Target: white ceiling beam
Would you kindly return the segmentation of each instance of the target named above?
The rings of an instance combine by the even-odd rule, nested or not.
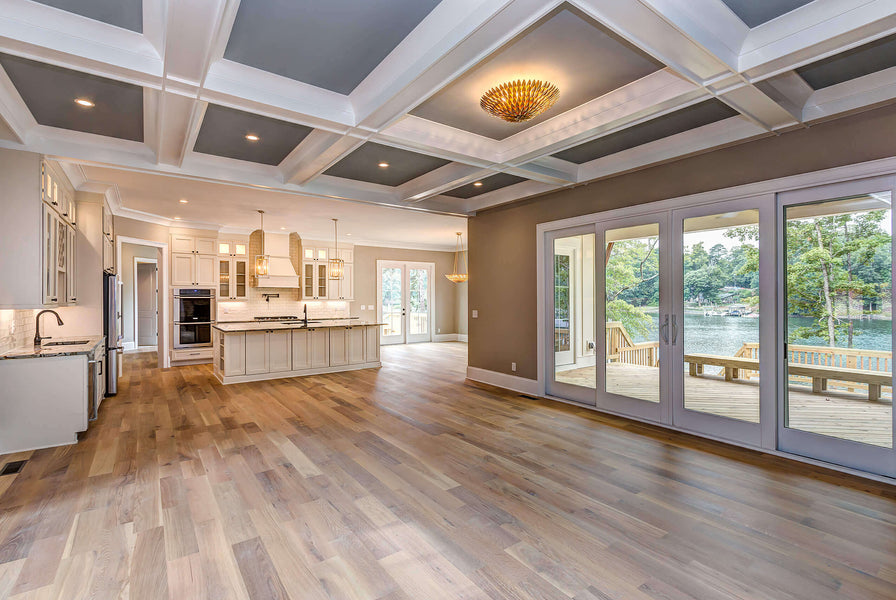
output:
[[[0,114],[19,144],[25,144],[29,133],[35,129],[38,124],[25,104],[17,90],[2,67],[0,67]]]
[[[398,187],[400,195],[405,202],[418,202],[497,173],[498,171],[471,166],[458,163],[450,163],[420,176]]]
[[[506,204],[524,198],[557,190],[568,186],[560,186],[537,181],[527,181],[469,198],[464,203],[464,208],[467,213],[471,214],[483,209]]]
[[[171,165],[182,165],[186,153],[192,150],[201,120],[197,114],[204,113],[205,103],[199,102],[190,97],[165,91],[160,93],[158,127],[159,125],[159,137],[157,153],[159,162]],[[193,121],[195,112],[198,119]]]
[[[893,101],[896,97],[896,66],[885,70],[867,75],[857,79],[828,87],[814,92],[807,101],[803,111],[803,119],[808,122],[826,118],[839,114],[852,111],[866,107]]]
[[[161,58],[152,43],[141,34],[27,0],[4,0],[0,18],[0,51],[80,71],[144,86],[160,87],[163,70]]]
[[[555,185],[565,185],[577,182],[578,173],[578,169],[558,169],[541,162],[534,161],[515,167],[505,167],[505,172],[532,180]]]
[[[799,121],[793,114],[777,103],[771,98],[753,85],[743,84],[719,94],[718,98],[758,124],[770,131],[774,131],[798,125]]]
[[[322,173],[332,165],[364,143],[364,139],[315,129],[305,137],[302,141],[279,165],[284,182],[299,185],[304,184]]]
[[[155,50],[158,55],[164,57],[166,44],[166,33],[169,26],[168,18],[169,10],[169,0],[142,0],[142,7],[143,35]]]
[[[149,88],[143,88],[143,142],[156,158],[157,162],[160,152],[160,146],[162,117],[161,115],[162,109],[160,95],[160,91]]]
[[[794,71],[790,71],[760,82],[756,86],[799,121],[803,121],[803,109],[814,91],[808,83]]]

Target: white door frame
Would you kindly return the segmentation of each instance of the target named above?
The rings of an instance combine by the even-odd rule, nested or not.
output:
[[[402,268],[402,332],[400,341],[394,340],[384,341],[382,331],[380,327],[380,341],[381,345],[431,342],[434,338],[435,315],[436,307],[434,274],[435,276],[435,263],[427,262],[388,260],[376,260],[377,317],[378,322],[382,322],[383,317],[382,294],[382,268]],[[409,269],[426,269],[428,273],[428,291],[429,301],[428,324],[428,339],[413,340],[409,341],[408,323],[409,319]]]
[[[134,275],[133,282],[134,304],[133,318],[134,328],[134,349],[140,346],[139,341],[138,318],[139,307],[138,286],[138,264],[152,264],[156,266],[156,301],[157,305],[156,326],[157,339],[156,346],[158,346],[159,334],[159,324],[158,311],[159,307],[158,268],[158,260],[134,256]]]
[[[170,368],[170,331],[169,314],[170,308],[168,267],[169,263],[169,246],[167,242],[159,242],[151,240],[121,236],[116,236],[116,269],[118,286],[124,286],[121,278],[122,268],[121,252],[123,243],[159,248],[161,252],[158,281],[160,293],[161,317],[159,324],[158,364],[160,368]],[[120,292],[117,297],[121,298]]]

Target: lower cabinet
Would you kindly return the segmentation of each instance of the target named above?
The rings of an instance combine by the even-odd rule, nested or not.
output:
[[[348,364],[348,328],[343,327],[329,328],[330,347],[329,345],[329,362],[330,366],[340,366]]]
[[[346,335],[348,350],[348,364],[359,364],[367,362],[366,353],[366,339],[367,327],[359,326],[361,327],[347,327]]]
[[[245,375],[282,372],[292,370],[292,346],[290,330],[270,330],[268,331],[251,331],[245,333]]]
[[[292,370],[303,370],[330,366],[329,355],[329,333],[327,329],[312,329],[292,330]]]
[[[216,345],[217,354],[216,367],[226,376],[245,375],[245,333],[216,333],[218,338]]]

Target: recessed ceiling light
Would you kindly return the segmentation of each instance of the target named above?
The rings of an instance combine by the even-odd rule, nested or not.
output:
[[[95,103],[88,99],[84,98],[77,98],[73,101],[82,107],[91,108],[95,106]]]
[[[348,233],[344,235],[348,236],[352,236],[352,234],[350,233]]]
[[[377,165],[381,168],[387,168],[389,167],[389,163],[385,162],[381,162]]]
[[[285,230],[287,228],[283,227],[280,227],[281,230]]]
[[[181,220],[181,217],[176,216],[175,215],[174,220]]]
[[[184,204],[188,203],[188,201],[187,199],[181,199],[178,201],[182,204]]]
[[[260,140],[260,137],[254,134],[247,134],[246,136],[245,134],[245,139],[252,142],[256,142]]]
[[[484,184],[480,181],[478,181],[473,184],[476,187],[480,187]]]

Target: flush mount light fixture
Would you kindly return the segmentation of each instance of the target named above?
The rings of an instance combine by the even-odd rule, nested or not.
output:
[[[381,168],[387,168],[389,167],[389,163],[385,162],[381,162],[377,165]]]
[[[469,277],[466,253],[464,250],[462,239],[462,232],[456,232],[457,238],[455,255],[453,272],[445,275],[447,279],[454,283],[460,283],[468,281]],[[463,254],[464,272],[459,272],[458,267],[458,259],[460,254]]]
[[[338,219],[333,219],[334,225],[334,250],[333,257],[328,260],[328,276],[330,280],[342,280],[344,276],[344,261],[338,257]]]
[[[480,181],[478,181],[473,183],[473,185],[476,187],[480,187],[484,184]]]
[[[94,102],[88,99],[84,98],[77,98],[73,101],[79,105],[86,108],[92,108],[96,105]]]
[[[256,142],[260,140],[260,136],[253,134],[250,133],[245,135],[245,139],[252,142]]]
[[[549,82],[537,80],[517,80],[512,82],[503,83],[488,90],[480,99],[480,105],[483,110],[492,115],[508,122],[525,122],[541,114],[553,106],[559,98],[559,87]]]
[[[262,234],[261,237],[261,254],[255,256],[255,277],[264,277],[268,276],[269,272],[270,257],[264,253],[264,233],[263,220],[264,210],[256,210],[260,215],[261,225],[260,229]]]

